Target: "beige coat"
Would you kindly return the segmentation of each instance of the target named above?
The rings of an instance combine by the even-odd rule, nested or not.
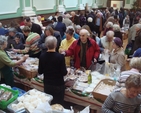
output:
[[[116,64],[116,63],[120,65],[121,67],[121,71],[124,71],[125,69],[125,56],[123,48],[121,48],[116,52],[114,52],[114,49],[110,54],[110,63]]]

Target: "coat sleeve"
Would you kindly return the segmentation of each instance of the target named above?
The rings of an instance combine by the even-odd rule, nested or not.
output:
[[[45,45],[45,35],[43,33],[40,38],[38,43],[38,47],[41,49],[46,49],[47,47]]]
[[[43,74],[43,69],[44,69],[42,65],[42,58],[40,56],[39,61],[38,68],[38,72],[39,74]]]
[[[70,56],[74,55],[74,54],[76,47],[75,49],[76,45],[76,41],[74,41],[68,49],[68,50],[64,52],[66,52],[66,56]]]
[[[64,55],[62,55],[61,68],[62,75],[65,76],[67,73],[67,69],[66,68]]]

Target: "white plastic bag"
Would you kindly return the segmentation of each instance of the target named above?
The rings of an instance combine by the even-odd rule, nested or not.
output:
[[[90,106],[85,107],[82,111],[79,112],[82,113],[90,113]]]

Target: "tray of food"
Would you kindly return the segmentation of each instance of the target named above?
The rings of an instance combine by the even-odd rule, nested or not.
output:
[[[15,91],[11,89],[1,86],[0,87],[0,109],[6,109],[8,105],[14,101],[16,98],[17,100],[18,95],[18,91]]]
[[[9,111],[14,112],[16,112],[24,108],[25,108],[30,112],[32,113],[35,108],[41,103],[48,102],[50,103],[51,102],[53,98],[52,95],[47,94],[43,92],[39,91],[35,89],[33,89],[29,91],[20,97],[19,97],[12,103],[7,107]]]
[[[94,89],[92,93],[93,93],[94,98],[99,99],[104,102],[107,97],[114,89],[116,81],[109,79],[104,79],[100,81]]]

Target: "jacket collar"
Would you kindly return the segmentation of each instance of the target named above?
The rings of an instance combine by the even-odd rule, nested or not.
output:
[[[92,45],[89,38],[87,38],[88,48]],[[80,46],[80,43],[81,41],[79,37],[77,44],[78,45]]]

